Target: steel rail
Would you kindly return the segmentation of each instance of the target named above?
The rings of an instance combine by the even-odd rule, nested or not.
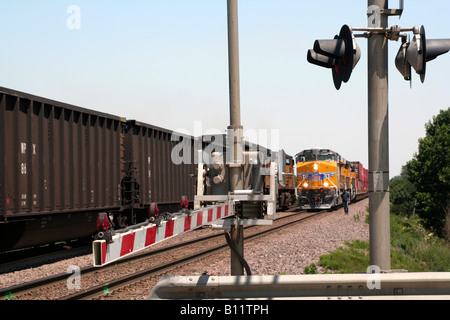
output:
[[[25,283],[12,286],[0,289],[0,299],[9,297],[15,294],[21,294],[57,283],[59,282],[66,281],[69,275],[68,273],[64,273],[60,274],[54,275],[45,278],[39,279]],[[214,235],[211,235],[172,245],[167,247],[162,248],[151,251],[138,254],[116,261],[100,269],[105,269],[132,261],[145,258],[165,252],[169,250],[173,250],[181,247],[208,240],[221,236],[223,234],[218,234]],[[89,266],[80,269],[80,276],[89,274],[99,270],[99,267]]]

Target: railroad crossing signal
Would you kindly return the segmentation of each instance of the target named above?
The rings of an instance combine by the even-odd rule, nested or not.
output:
[[[333,82],[337,90],[340,89],[342,82],[347,82],[350,78],[352,72],[359,60],[361,55],[360,49],[356,42],[351,29],[348,25],[344,25],[341,29],[339,35],[336,35],[334,39],[320,40],[316,40],[314,43],[314,47],[312,50],[308,50],[307,57],[308,62],[323,67],[332,69]]]
[[[414,35],[412,41],[407,43],[403,42],[396,57],[395,62],[397,68],[403,76],[405,80],[411,81],[411,67],[413,67],[416,73],[420,75],[421,81],[423,83],[425,79],[426,67],[426,63],[434,59],[438,56],[448,52],[450,49],[450,39],[435,39],[427,40],[426,38],[424,26],[421,26],[420,31],[419,31],[417,26],[414,31]]]
[[[336,89],[340,89],[342,82],[346,83],[349,79],[353,70],[360,59],[361,51],[355,40],[355,36],[351,27],[344,25],[341,29],[340,34],[336,35],[334,39],[320,40],[315,40],[313,49],[308,50],[307,55],[307,61],[313,64],[323,67],[332,69],[333,81]],[[406,42],[406,36],[402,35],[402,44],[396,56],[395,65],[406,81],[411,81],[411,66],[420,76],[422,84],[425,80],[426,68],[426,64],[437,57],[450,51],[450,39],[426,39],[424,26],[419,27],[409,28],[403,30],[413,31],[414,35],[410,42]],[[380,32],[377,28],[355,28],[359,31],[370,31],[364,36],[369,36],[374,35]],[[400,35],[398,29],[397,38],[393,37],[395,27],[383,29],[387,35],[391,34],[390,40],[397,40]]]
[[[339,91],[342,81],[347,82],[360,57],[360,51],[355,41],[358,36],[368,39],[368,113],[369,135],[369,172],[373,173],[368,182],[372,185],[369,189],[370,219],[370,260],[372,265],[376,265],[385,270],[390,269],[390,250],[389,197],[388,189],[389,175],[389,155],[387,151],[389,147],[388,130],[388,51],[387,40],[397,41],[401,36],[402,45],[396,57],[396,66],[406,80],[411,80],[411,66],[420,76],[423,83],[426,71],[426,63],[445,53],[450,50],[450,39],[434,40],[426,40],[424,27],[402,28],[398,26],[388,27],[388,16],[402,15],[404,6],[403,0],[400,0],[400,9],[388,9],[388,0],[368,0],[367,15],[367,21],[368,27],[360,28],[351,28],[344,24],[339,35],[332,40],[315,40],[314,49],[307,52],[307,62],[332,69],[334,85]],[[405,31],[414,33],[413,40],[407,44]],[[353,34],[353,31],[363,31],[365,34]],[[382,190],[375,188],[379,184],[383,186]]]

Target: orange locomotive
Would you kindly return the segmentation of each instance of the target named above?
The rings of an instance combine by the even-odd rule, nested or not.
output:
[[[305,209],[330,209],[342,204],[341,196],[345,189],[350,193],[350,199],[353,201],[358,200],[368,195],[368,179],[367,170],[358,162],[351,162],[347,161],[337,153],[329,149],[308,149],[302,151],[295,156],[297,173],[297,196],[299,206]],[[358,171],[356,171],[356,163]]]

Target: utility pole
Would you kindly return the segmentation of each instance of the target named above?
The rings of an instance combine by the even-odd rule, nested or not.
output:
[[[390,255],[390,215],[389,192],[389,153],[388,108],[388,40],[384,33],[371,36],[368,40],[368,133],[369,155],[369,210],[370,264],[378,267],[382,270],[391,270]],[[388,28],[388,15],[382,13],[388,10],[388,0],[368,0],[368,28]]]
[[[230,169],[230,192],[243,189],[243,169],[241,164],[242,158],[242,146],[243,128],[241,124],[240,109],[240,89],[239,66],[239,48],[238,25],[238,5],[237,0],[227,0],[228,20],[228,44],[229,66],[229,89],[230,111],[230,125],[228,128],[228,151],[228,155],[232,154],[232,158],[229,163]],[[239,216],[235,217],[235,225],[231,226],[230,232],[231,244],[237,251],[231,250],[231,275],[244,275],[244,267],[239,256],[243,257],[243,241],[244,237],[243,232],[243,226],[239,224]]]

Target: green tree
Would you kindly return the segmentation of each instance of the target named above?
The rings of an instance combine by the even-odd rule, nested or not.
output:
[[[416,189],[416,212],[423,220],[426,227],[441,236],[449,236],[448,231],[448,223],[450,223],[450,126],[450,107],[446,110],[443,110],[429,122],[425,125],[426,137],[419,139],[418,153],[415,154],[413,159],[406,164],[406,171],[408,178],[414,185]]]
[[[390,181],[390,191],[391,213],[398,215],[410,217],[414,213],[416,190],[414,186],[408,178],[405,165],[403,166],[400,176],[393,177]]]

